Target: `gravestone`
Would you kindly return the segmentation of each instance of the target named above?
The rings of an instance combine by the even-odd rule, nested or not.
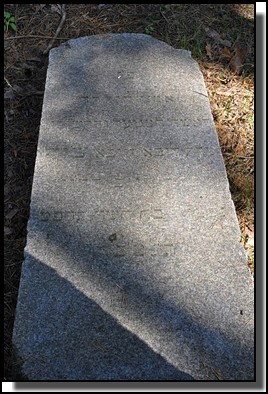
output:
[[[175,49],[162,42],[144,34],[107,34],[71,40],[50,51],[49,63],[33,184],[27,243],[21,278],[13,337],[15,351],[22,363],[22,372],[32,380],[254,380],[253,301],[253,283],[247,266],[245,253],[241,244],[239,227],[202,75],[189,51]]]

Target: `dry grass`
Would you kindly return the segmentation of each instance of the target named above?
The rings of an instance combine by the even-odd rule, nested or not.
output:
[[[242,240],[248,252],[249,267],[253,270],[254,200],[254,110],[253,106],[254,84],[254,4],[237,5],[173,4],[109,4],[100,6],[96,4],[67,4],[66,9],[66,19],[58,38],[54,43],[55,47],[67,39],[92,34],[130,32],[150,34],[177,48],[184,48],[192,51],[193,57],[198,61],[204,76],[224,158],[242,233]],[[60,16],[50,5],[30,4],[6,4],[4,9],[16,17],[17,32],[10,30],[5,33],[5,132],[4,156],[5,198],[5,379],[10,381],[18,379],[18,373],[12,373],[11,338],[21,265],[26,236],[26,228],[29,211],[30,194],[46,74],[47,58],[43,53],[54,35],[60,22]]]

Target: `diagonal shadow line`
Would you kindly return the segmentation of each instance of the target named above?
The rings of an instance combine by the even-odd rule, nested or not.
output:
[[[189,357],[188,365],[183,367],[184,372],[191,371],[191,363],[195,364],[194,369],[199,377],[204,379],[205,373],[199,371],[205,353],[206,362],[218,371],[223,378],[238,380],[250,380],[253,376],[252,344],[237,338],[232,328],[228,335],[221,331],[208,328],[208,324],[201,323],[182,306],[172,305],[159,291],[153,288],[154,283],[149,277],[147,283],[135,267],[135,262],[128,257],[123,271],[122,266],[110,265],[114,260],[111,249],[104,258],[97,253],[97,257],[89,266],[87,252],[93,246],[83,238],[61,223],[51,225],[47,228],[39,223],[36,227],[34,222],[38,214],[38,207],[31,205],[31,217],[29,229],[32,233],[30,237],[41,236],[36,244],[32,243],[29,249],[35,258],[51,264],[56,263],[59,274],[70,279],[74,285],[85,290],[89,297],[90,291],[85,284],[89,282],[96,289],[100,303],[105,306],[105,295],[116,297],[110,283],[115,283],[123,278],[132,291],[133,301],[131,313],[133,320],[146,322],[145,326],[147,330],[145,334],[151,330],[154,334],[148,335],[148,344],[156,348],[160,338],[165,343],[163,349],[157,349],[172,359],[173,365],[178,363],[180,349],[176,349],[178,344],[182,345],[185,359],[189,355],[195,355],[196,359]],[[156,328],[157,324],[161,328],[162,333],[171,328],[171,337],[165,341]],[[49,260],[49,250],[51,246],[58,256],[58,261]],[[60,117],[60,110],[54,115],[58,119],[64,118],[69,109],[64,107]],[[47,251],[39,244],[46,239],[48,232],[52,232],[51,237],[46,243]],[[121,316],[121,321],[127,315],[112,308],[114,315]],[[79,113],[79,106],[74,109],[77,117]],[[178,331],[172,334],[175,328],[180,327]],[[135,325],[133,330],[141,331]],[[104,292],[104,300],[101,296],[102,291]],[[99,278],[95,283],[93,278]],[[150,289],[145,289],[149,283]],[[130,318],[127,325],[131,325]],[[178,370],[182,367],[177,365]],[[75,243],[75,248],[71,249]]]
[[[143,332],[151,347],[165,356],[173,365],[178,366],[181,361],[194,356],[195,360],[189,361],[185,371],[190,373],[192,367],[197,372],[197,379],[206,379],[207,371],[204,366],[210,366],[216,370],[222,378],[237,380],[253,380],[254,357],[253,345],[235,336],[234,329],[227,334],[219,329],[212,329],[198,321],[198,316],[190,314],[184,305],[180,305],[180,309],[155,288],[155,283],[149,276],[147,283],[135,267],[135,260],[128,264],[116,266],[112,250],[108,251],[105,257],[97,254],[90,263],[89,260],[91,247],[83,239],[76,236],[74,232],[65,228],[62,222],[56,222],[49,225],[50,238],[45,242],[46,248],[40,241],[45,239],[48,230],[45,225],[36,227],[30,220],[29,229],[39,241],[35,244],[31,244],[29,250],[41,257],[45,253],[43,260],[49,264],[53,264],[50,254],[45,249],[57,250],[55,259],[58,272],[91,297],[107,312],[117,317],[118,321],[127,326],[134,332]],[[128,296],[128,306],[124,305],[118,308],[113,304],[109,304],[109,300],[120,303],[121,293],[115,285],[123,281],[126,285]],[[32,205],[32,218],[37,214]],[[137,321],[132,328],[131,320]],[[88,290],[91,285],[93,289],[93,293]],[[180,293],[180,284],[176,290]],[[61,268],[60,258],[64,264]],[[33,264],[31,270],[36,271]],[[32,274],[28,269],[29,278]],[[64,253],[58,253],[60,249]],[[112,261],[112,266],[108,263]]]
[[[23,369],[26,373],[29,380],[84,380],[134,380],[153,380],[193,380],[192,376],[179,370],[150,348],[144,341],[124,327],[113,317],[107,313],[93,300],[87,297],[67,280],[59,276],[56,271],[32,256],[28,254],[24,266],[17,309],[17,316],[19,320],[24,319],[23,325],[14,327],[14,343],[16,348],[22,349]],[[30,295],[27,288],[27,280],[33,281],[35,285]]]

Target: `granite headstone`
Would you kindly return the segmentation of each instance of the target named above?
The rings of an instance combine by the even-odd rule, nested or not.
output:
[[[21,277],[13,336],[14,348],[22,364],[22,372],[32,380],[254,380],[254,349],[253,282],[247,266],[245,253],[241,244],[239,227],[203,78],[197,63],[188,51],[175,49],[165,43],[146,35],[125,33],[90,36],[71,40],[50,51],[32,194],[27,243]]]

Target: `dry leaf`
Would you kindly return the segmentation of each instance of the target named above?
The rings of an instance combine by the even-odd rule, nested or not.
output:
[[[206,47],[205,47],[207,55],[211,61],[213,59],[212,52],[212,47],[210,43],[207,43]]]
[[[254,227],[250,225],[249,225],[245,227],[245,233],[249,236],[247,237],[254,238]]]
[[[214,30],[211,29],[207,27],[206,26],[205,30],[208,36],[213,39],[217,41],[219,41],[221,39],[219,33],[218,33]]]
[[[227,96],[228,97],[233,95],[233,92],[229,90],[230,91],[216,91],[216,94],[224,96]]]
[[[232,45],[232,43],[228,40],[223,40],[221,39],[219,40],[220,44],[225,45],[227,47],[231,47]]]
[[[254,247],[254,238],[249,237],[246,243],[246,246],[249,247]]]
[[[226,47],[225,46],[222,50],[221,48],[221,53],[224,58],[229,61],[232,57],[233,56],[230,50]]]
[[[252,224],[248,224],[250,225],[246,225],[244,231],[247,237],[246,242],[246,246],[250,248],[254,248],[254,225]]]
[[[245,57],[243,49],[241,47],[237,47],[234,55],[231,60],[229,65],[231,70],[237,74],[241,74],[242,70],[243,64]]]
[[[231,42],[227,40],[223,40],[219,34],[214,30],[207,27],[206,26],[205,30],[208,36],[213,39],[217,42],[227,47],[231,47]]]

